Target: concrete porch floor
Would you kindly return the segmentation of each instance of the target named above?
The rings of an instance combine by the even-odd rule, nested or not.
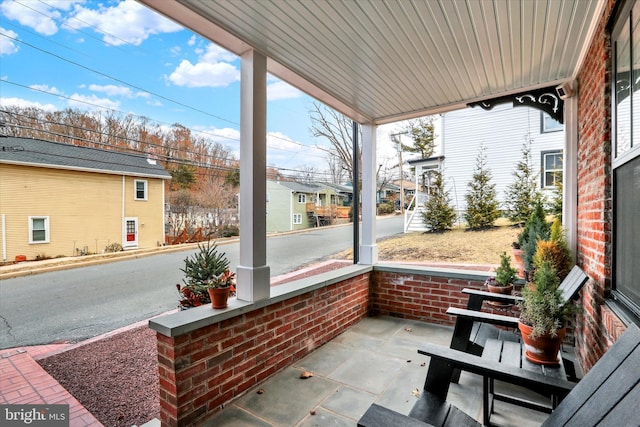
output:
[[[425,342],[449,346],[453,329],[427,323],[387,317],[367,318],[291,367],[287,368],[226,407],[203,425],[208,427],[233,426],[277,426],[281,427],[342,426],[353,426],[373,402],[407,415],[416,400],[414,389],[421,392],[428,368],[430,358],[418,354],[417,349]],[[478,420],[482,420],[482,378],[475,375],[463,372],[459,384],[452,384],[447,400]],[[496,401],[491,421],[498,426],[538,426],[546,419],[547,414]],[[531,399],[545,401],[542,396],[521,389],[517,391]],[[302,371],[310,371],[315,375],[307,379],[299,379]],[[509,386],[497,384],[497,389]]]

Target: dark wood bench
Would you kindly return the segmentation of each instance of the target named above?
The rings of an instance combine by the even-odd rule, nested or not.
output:
[[[481,355],[487,339],[494,339],[512,341],[516,342],[520,340],[517,330],[518,321],[517,317],[495,314],[481,311],[485,301],[500,302],[510,304],[517,304],[522,298],[514,295],[505,295],[465,288],[462,292],[468,295],[467,308],[465,309],[450,307],[446,313],[457,317],[450,347],[470,354]],[[559,286],[562,296],[562,300],[566,303],[577,297],[579,292],[589,278],[580,267],[575,265]],[[452,381],[457,383],[459,376],[459,371],[454,371]],[[506,327],[507,329],[497,327],[499,326]]]
[[[409,415],[404,415],[375,404],[371,405],[358,422],[358,427],[421,426],[480,426],[481,424],[445,401],[450,382],[448,377],[450,370],[456,368],[481,375],[484,379],[498,380],[524,386],[542,393],[554,394],[564,398],[542,425],[549,427],[564,425],[570,421],[574,425],[585,427],[600,425],[625,426],[632,422],[638,425],[637,403],[640,399],[640,329],[632,324],[618,341],[611,347],[578,384],[514,367],[505,366],[473,355],[437,345],[430,345],[418,352],[431,356],[424,391]]]

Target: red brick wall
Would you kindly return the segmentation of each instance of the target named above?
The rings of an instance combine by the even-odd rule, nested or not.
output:
[[[435,275],[428,275],[400,272],[374,271],[372,278],[371,299],[371,306],[370,311],[372,315],[386,315],[448,325],[453,325],[456,318],[446,314],[446,310],[451,306],[463,308],[467,305],[467,296],[461,293],[463,288],[483,289],[485,277],[474,279],[457,279]]]
[[[179,426],[196,425],[209,417],[225,403],[235,398],[276,372],[302,358],[316,348],[332,339],[366,316],[369,303],[369,274],[363,274],[347,280],[214,324],[174,338],[157,333],[160,386],[161,422],[163,426]]]
[[[583,314],[578,317],[576,335],[577,341],[578,357],[585,371],[589,369],[597,361],[612,342],[612,334],[603,320],[603,311],[604,292],[611,287],[611,235],[612,229],[611,212],[611,59],[610,38],[605,28],[606,23],[611,13],[614,1],[609,1],[578,77],[579,90],[578,101],[578,159],[577,262],[591,278],[582,291]]]

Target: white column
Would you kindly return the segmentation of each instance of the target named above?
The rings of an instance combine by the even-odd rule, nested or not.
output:
[[[359,264],[370,265],[377,263],[378,259],[378,250],[376,242],[376,172],[377,168],[376,161],[376,134],[377,126],[369,124],[362,125],[362,224],[361,241],[359,253]]]
[[[237,270],[237,293],[238,299],[252,302],[268,298],[270,294],[270,269],[266,264],[266,72],[266,56],[254,51],[249,51],[241,56],[241,89],[240,146],[240,260]]]
[[[563,225],[567,232],[567,239],[569,247],[575,260],[577,245],[577,177],[578,113],[578,97],[576,92],[572,97],[565,100],[564,105],[565,147],[563,157]]]

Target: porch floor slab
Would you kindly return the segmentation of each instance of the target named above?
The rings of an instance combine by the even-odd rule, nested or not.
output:
[[[453,328],[428,323],[387,317],[372,317],[365,319],[294,365],[283,370],[246,394],[208,420],[203,426],[259,426],[270,427],[353,426],[373,402],[407,415],[422,390],[430,359],[418,354],[417,349],[426,342],[449,346]],[[478,420],[482,420],[481,377],[463,372],[459,384],[451,384],[448,400],[465,412]],[[497,426],[532,427],[540,425],[549,415],[497,401],[491,422]],[[545,397],[520,388],[516,391],[534,400],[545,401]],[[300,374],[306,370],[314,374],[309,379],[301,379]],[[509,386],[497,383],[497,388]]]

